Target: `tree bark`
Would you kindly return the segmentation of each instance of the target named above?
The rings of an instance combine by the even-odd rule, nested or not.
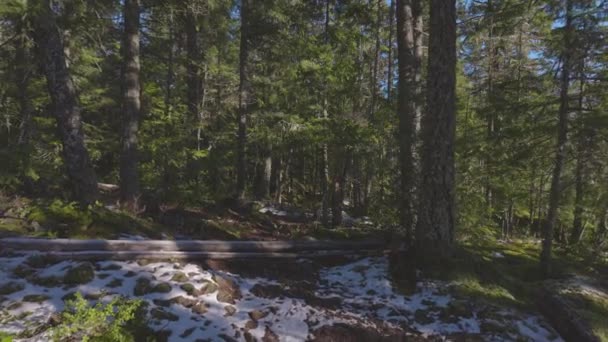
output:
[[[197,124],[200,126],[202,106],[203,86],[203,79],[201,75],[202,53],[201,47],[199,41],[199,33],[197,20],[197,16],[193,8],[188,8],[185,19],[187,65],[186,67],[187,81],[187,105],[188,111],[192,120],[196,120]],[[197,147],[199,143],[198,136],[200,133],[197,129]]]
[[[577,244],[580,240],[584,229],[583,220],[584,208],[583,204],[587,172],[587,162],[591,148],[589,143],[593,138],[594,133],[592,129],[587,129],[583,119],[581,121],[581,131],[577,140],[576,166],[575,173],[575,205],[572,230],[569,241],[570,244]],[[581,67],[581,75],[578,104],[578,108],[583,108],[584,100],[584,88],[585,84],[584,69],[584,57]],[[583,115],[581,110],[578,115]]]
[[[31,77],[29,68],[30,58],[27,46],[27,35],[22,21],[19,19],[16,29],[18,36],[15,40],[15,83],[17,90],[17,99],[19,106],[21,120],[19,128],[19,134],[17,142],[18,145],[27,145],[30,140],[32,115],[33,110],[29,90],[30,79]]]
[[[400,167],[400,224],[405,230],[407,243],[412,240],[412,226],[414,222],[414,204],[413,191],[415,183],[415,164],[414,159],[416,120],[416,85],[415,81],[416,67],[415,47],[414,18],[412,9],[414,0],[397,0],[397,35],[398,57],[398,88],[397,111],[399,122],[399,131],[398,135],[400,151],[399,155]]]
[[[323,143],[321,147],[320,178],[320,184],[322,196],[321,220],[322,226],[328,227],[329,225],[329,175],[328,148],[327,143]],[[325,5],[324,43],[329,44],[329,16],[330,0],[326,0]],[[328,92],[326,83],[323,87],[323,98],[322,119],[328,119]]]
[[[175,78],[174,65],[175,43],[174,22],[174,16],[173,9],[171,9],[169,15],[169,34],[168,32],[169,47],[167,63],[167,70],[165,84],[165,116],[170,117],[173,106],[173,102],[172,89],[174,82]]]
[[[389,34],[387,46],[388,47],[387,58],[387,98],[389,101],[392,99],[393,67],[393,41],[394,29],[395,7],[395,0],[390,0],[389,9]]]
[[[63,148],[63,157],[73,198],[83,204],[92,204],[98,197],[96,176],[85,145],[80,110],[77,104],[77,99],[74,85],[69,73],[66,63],[61,35],[56,22],[55,14],[51,8],[50,0],[43,0],[41,6],[34,9],[36,13],[32,21],[34,39],[40,54],[40,62],[46,78],[48,91],[52,102],[52,108],[57,124]]]
[[[250,108],[251,97],[250,70],[249,60],[250,34],[250,14],[253,4],[253,0],[241,0],[241,13],[240,17],[241,23],[240,43],[239,64],[239,100],[238,119],[237,148],[237,163],[236,198],[242,201],[245,197],[246,171],[247,120]]]
[[[421,135],[423,141],[421,167],[421,184],[420,188],[418,217],[416,229],[416,250],[423,265],[434,264],[451,256],[454,235],[455,217],[455,175],[454,154],[455,132],[456,42],[456,11],[455,0],[431,0],[427,90],[427,114],[423,117]]]
[[[333,193],[332,218],[332,227],[339,227],[342,223],[343,217],[342,213],[343,209],[343,205],[345,190],[345,185],[346,179],[351,161],[351,152],[344,151],[344,159],[342,167],[339,173],[334,180]]]
[[[121,199],[125,207],[134,211],[138,209],[138,203],[140,195],[140,189],[138,171],[138,131],[141,114],[140,87],[140,46],[139,35],[140,5],[139,0],[125,0],[124,7],[124,32],[122,49],[123,57],[123,127],[122,146],[120,166],[120,183]]]
[[[552,272],[551,264],[553,237],[558,215],[561,190],[561,177],[566,155],[566,151],[568,124],[568,98],[570,75],[570,52],[572,24],[572,0],[566,0],[566,18],[564,40],[562,49],[562,65],[560,93],[560,103],[558,115],[557,140],[555,158],[550,192],[549,205],[547,216],[547,222],[543,230],[543,240],[540,261],[541,271],[545,277],[549,277]]]

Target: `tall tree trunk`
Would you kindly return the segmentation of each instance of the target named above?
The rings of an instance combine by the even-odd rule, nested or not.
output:
[[[487,14],[489,17],[489,27],[487,49],[488,63],[487,72],[488,76],[487,87],[487,100],[488,106],[490,109],[494,102],[494,69],[495,65],[494,44],[494,11],[493,0],[487,0]],[[485,199],[488,212],[491,212],[493,199],[491,179],[492,167],[492,158],[491,153],[487,153],[485,160],[485,167],[486,171],[485,182]],[[493,143],[495,128],[495,115],[492,109],[487,110],[486,133],[489,144]]]
[[[271,149],[266,146],[261,146],[261,162],[259,163],[258,172],[256,183],[256,199],[260,200],[265,199],[269,197],[271,180],[272,170],[272,166]]]
[[[333,189],[332,221],[332,227],[339,227],[342,223],[343,217],[342,213],[343,209],[343,205],[345,190],[345,185],[348,172],[351,161],[351,152],[344,151],[344,159],[341,170],[339,171],[334,180]]]
[[[66,168],[71,190],[74,198],[83,204],[93,203],[98,197],[96,176],[85,145],[80,112],[78,105],[74,86],[67,67],[61,36],[51,4],[50,0],[43,0],[41,6],[34,8],[36,15],[31,22],[34,29],[33,36],[41,58],[40,63],[42,67],[47,81],[47,85],[63,148],[63,157]]]
[[[418,218],[416,229],[416,250],[420,255],[419,261],[430,265],[451,256],[454,235],[455,215],[455,176],[454,153],[455,129],[456,47],[456,11],[455,0],[431,0],[427,90],[427,114],[423,116],[421,133],[423,145],[421,153],[421,184],[420,188]]]
[[[395,0],[390,0],[389,9],[389,22],[388,20],[389,28],[389,34],[387,46],[388,47],[387,56],[387,98],[389,101],[392,99],[393,69],[393,41],[394,29],[395,7]]]
[[[561,177],[566,155],[569,104],[568,98],[570,75],[570,52],[572,28],[572,0],[566,0],[566,18],[564,40],[562,50],[562,64],[560,98],[560,103],[558,116],[557,139],[556,151],[550,192],[549,207],[547,215],[547,222],[543,230],[543,240],[540,261],[541,271],[545,277],[550,277],[552,270],[551,266],[552,248],[554,231],[557,221],[561,191]]]
[[[238,121],[237,146],[237,166],[236,195],[237,199],[242,200],[245,198],[246,170],[247,120],[249,114],[251,98],[251,86],[249,78],[250,69],[249,62],[250,32],[250,12],[253,7],[253,0],[241,0],[241,12],[240,16],[241,24],[240,42],[239,65],[239,98]]]
[[[165,116],[170,117],[173,105],[172,96],[172,89],[175,77],[174,67],[174,63],[175,43],[176,39],[174,31],[174,16],[173,9],[171,9],[169,15],[169,34],[168,32],[169,48],[167,62],[167,69],[165,85]]]
[[[415,184],[415,145],[416,89],[415,78],[416,68],[414,22],[412,3],[418,0],[397,0],[397,35],[398,57],[398,88],[397,111],[399,122],[399,130],[398,134],[400,151],[399,155],[400,165],[400,224],[405,229],[407,242],[412,241],[412,227],[414,220],[414,206],[413,191]]]
[[[413,27],[414,41],[414,88],[415,94],[414,101],[415,109],[414,120],[415,134],[418,134],[420,130],[420,124],[424,105],[422,61],[423,59],[423,17],[421,0],[411,0],[412,2]],[[417,168],[417,158],[415,145],[417,144],[417,138],[414,141],[414,161]]]
[[[200,44],[197,16],[193,8],[188,8],[185,19],[187,62],[186,70],[187,78],[187,106],[189,114],[191,120],[196,120],[197,124],[197,149],[200,143],[200,130],[202,110],[203,86],[203,79],[201,73],[202,65],[202,52]]]
[[[380,31],[382,19],[382,2],[385,0],[377,0],[377,14],[375,32],[375,38],[374,59],[372,75],[371,86],[371,97],[369,115],[370,122],[374,122],[374,115],[376,108],[376,104],[378,96],[379,71],[380,49]]]
[[[18,35],[15,40],[15,83],[17,90],[17,98],[19,106],[20,116],[21,120],[19,128],[19,134],[17,142],[18,145],[27,145],[30,140],[32,115],[33,110],[31,100],[31,95],[29,92],[30,77],[31,77],[29,68],[30,58],[27,46],[27,36],[23,22],[19,19],[16,30]]]
[[[328,151],[328,147],[326,143],[323,143],[321,148],[320,177],[320,184],[322,196],[321,221],[322,225],[326,227],[329,226],[329,170]],[[329,44],[329,16],[330,0],[326,0],[325,7],[324,43]],[[323,99],[322,118],[327,119],[328,117],[328,90],[325,84],[322,91],[323,93]]]
[[[586,128],[587,125],[581,119],[581,131],[578,138],[577,145],[575,179],[575,198],[573,224],[572,230],[569,241],[570,244],[576,244],[580,241],[583,231],[583,218],[584,210],[583,203],[585,191],[587,160],[589,156],[589,150],[591,149],[588,142],[592,139],[593,134],[592,130]],[[581,72],[582,76],[580,82],[578,106],[579,110],[579,116],[582,116],[582,110],[584,103],[584,87],[585,83],[584,70],[584,57],[581,67]]]
[[[120,183],[121,199],[126,207],[132,210],[137,210],[140,193],[139,178],[137,169],[138,163],[138,128],[141,115],[140,88],[140,69],[139,24],[139,0],[125,0],[124,7],[124,32],[122,49],[123,57],[123,126],[122,147],[120,165]]]

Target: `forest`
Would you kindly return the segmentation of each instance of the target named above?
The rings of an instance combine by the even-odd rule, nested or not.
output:
[[[1,0],[0,11],[0,341],[427,341],[608,341],[608,0]]]

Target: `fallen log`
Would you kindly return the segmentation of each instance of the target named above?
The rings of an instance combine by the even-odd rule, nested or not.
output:
[[[600,338],[594,334],[589,324],[578,315],[559,294],[553,292],[550,286],[544,284],[539,291],[538,304],[540,311],[548,320],[555,329],[566,341],[587,342],[600,342]]]
[[[196,240],[94,240],[59,239],[11,238],[0,239],[0,250],[55,252],[113,251],[130,252],[218,252],[253,253],[277,253],[338,250],[347,251],[372,250],[384,250],[386,243],[382,240],[340,241],[244,241]]]
[[[328,251],[315,251],[295,253],[252,252],[207,252],[185,251],[170,251],[144,252],[136,251],[79,251],[65,252],[55,251],[42,253],[45,257],[54,260],[75,260],[90,261],[113,260],[159,260],[193,260],[216,259],[287,259],[310,258],[319,258],[341,256],[367,256],[384,254],[386,251],[378,250],[362,250],[358,251],[348,250],[332,250]]]

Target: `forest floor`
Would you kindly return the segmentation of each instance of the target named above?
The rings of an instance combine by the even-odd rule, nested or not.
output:
[[[1,297],[0,331],[35,341],[49,340],[49,323],[55,313],[63,309],[63,300],[80,291],[86,299],[107,301],[115,295],[141,298],[147,303],[148,325],[154,332],[147,333],[173,341],[216,341],[220,338],[226,341],[249,341],[253,338],[264,341],[333,341],[426,340],[441,340],[445,339],[475,341],[502,340],[560,341],[559,336],[539,314],[525,307],[507,306],[480,298],[476,299],[459,293],[459,283],[434,280],[422,280],[414,294],[406,296],[391,287],[386,257],[332,260],[322,263],[300,260],[280,262],[210,261],[205,263],[141,262],[117,262],[109,261],[93,263],[65,261],[48,264],[41,258],[29,256],[7,256],[0,259]],[[75,282],[73,269],[82,276]]]
[[[385,233],[372,224],[367,218],[352,218],[346,215],[345,226],[332,229],[324,228],[315,221],[314,213],[287,206],[275,206],[254,202],[247,208],[236,210],[229,207],[215,204],[199,207],[186,207],[175,205],[167,205],[149,209],[137,215],[121,211],[111,204],[93,206],[85,210],[79,209],[75,204],[54,200],[33,200],[23,197],[6,198],[0,195],[0,237],[24,236],[50,238],[105,239],[139,239],[256,240],[317,239],[361,239],[373,236],[377,238]]]
[[[139,336],[147,335],[159,341],[253,340],[270,341],[336,341],[435,340],[478,341],[496,340],[561,341],[560,337],[537,309],[539,288],[549,287],[563,298],[603,341],[608,341],[608,265],[605,260],[589,260],[573,251],[558,247],[555,254],[556,279],[548,283],[540,279],[538,269],[539,241],[528,240],[460,242],[451,264],[422,276],[414,293],[407,294],[394,286],[389,274],[387,258],[383,256],[313,260],[235,260],[196,262],[153,262],[148,260],[84,262],[51,260],[36,254],[0,254],[0,338],[3,333],[33,341],[50,340],[50,328],[67,300],[79,291],[89,300],[106,302],[117,295],[143,299],[147,305],[140,320],[147,323],[144,330],[134,332]],[[266,240],[297,239],[354,239],[385,234],[366,219],[347,218],[348,227],[329,230],[312,223],[314,215],[292,208],[257,205],[244,213],[219,207],[195,208],[166,207],[159,211],[138,216],[123,213],[109,206],[96,206],[85,211],[63,202],[14,198],[0,202],[0,237],[19,236],[87,238]]]

